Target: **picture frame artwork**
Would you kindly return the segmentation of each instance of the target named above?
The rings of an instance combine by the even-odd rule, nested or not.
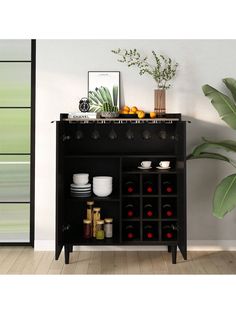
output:
[[[90,107],[90,112],[100,112],[105,111],[103,107],[110,108],[113,112],[112,108],[117,107],[114,111],[118,111],[120,107],[120,71],[88,71],[88,96]]]

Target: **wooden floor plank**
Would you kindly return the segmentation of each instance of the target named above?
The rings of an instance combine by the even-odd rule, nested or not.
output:
[[[87,274],[88,272],[88,268],[91,257],[91,253],[93,252],[87,251],[80,251],[78,255],[78,259],[77,261],[75,270],[75,274]]]
[[[162,252],[157,251],[153,251],[149,253],[151,259],[153,271],[154,274],[167,274],[168,272],[168,270],[167,265],[163,257]]]
[[[61,254],[58,260],[55,260],[54,256],[53,258],[48,271],[48,274],[54,274],[56,275],[61,274],[64,264],[64,254]]]
[[[76,273],[76,269],[78,264],[79,257],[79,253],[80,252],[76,251],[72,253],[70,253],[70,263],[68,264],[64,264],[62,270],[61,274],[74,274]]]
[[[11,248],[7,254],[5,256],[2,261],[0,265],[0,274],[7,274],[9,270],[15,262],[20,254],[21,254],[24,249],[24,247],[19,247],[15,248]]]
[[[112,251],[104,251],[102,252],[101,261],[101,274],[114,274],[115,269],[114,252]]]
[[[101,274],[101,260],[102,252],[97,251],[93,251],[95,252],[92,252],[88,267],[88,269],[87,273],[90,274]]]
[[[127,274],[127,252],[123,251],[115,251],[114,254],[114,274]]]
[[[54,252],[43,252],[43,255],[40,262],[35,271],[35,274],[47,274],[49,270],[51,264],[54,258]]]
[[[188,259],[192,265],[193,273],[194,274],[207,274],[206,270],[203,266],[202,263],[199,262],[198,256],[199,252],[188,252]]]
[[[188,260],[184,261],[179,251],[177,254],[177,264],[172,264],[171,254],[167,252],[145,251],[99,251],[76,251],[70,254],[70,264],[64,265],[64,255],[62,254],[57,262],[54,258],[54,252],[38,252],[29,247],[2,247],[0,250],[0,274],[236,274],[236,252],[226,251],[213,252],[197,251],[188,252]]]
[[[199,261],[199,262],[201,266],[207,274],[219,274],[219,272],[217,268],[214,263],[213,264],[210,258],[210,255],[213,254],[214,254],[214,252],[210,252],[206,251],[202,252],[198,251],[199,252],[194,252],[194,259]]]
[[[162,255],[167,267],[167,273],[170,274],[182,274],[182,272],[181,268],[180,263],[177,262],[176,264],[172,264],[172,258],[171,253],[170,253],[166,251],[167,252],[162,252]],[[177,256],[177,261],[178,261],[180,253],[178,251]]]
[[[150,253],[151,252],[145,251],[139,251],[138,254],[138,258],[140,270],[140,274],[152,274],[153,272],[153,267],[151,258]]]
[[[131,252],[127,252],[127,273],[130,274],[140,274],[140,266],[139,262],[138,253],[137,251],[129,251]]]
[[[43,252],[42,251],[38,251],[33,253],[32,258],[28,258],[28,259],[25,263],[25,265],[22,270],[22,274],[27,274],[31,275],[36,273],[35,272],[42,258],[43,254]]]

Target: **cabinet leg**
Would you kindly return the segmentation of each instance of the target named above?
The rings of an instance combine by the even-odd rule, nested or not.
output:
[[[171,245],[172,259],[172,264],[176,264],[177,249],[177,245],[173,245],[172,247]]]
[[[168,251],[170,254],[171,250],[171,246],[168,245]]]
[[[70,250],[70,245],[66,244],[64,247],[65,259],[65,264],[69,264],[69,260]]]

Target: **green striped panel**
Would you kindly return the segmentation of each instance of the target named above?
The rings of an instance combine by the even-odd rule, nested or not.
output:
[[[29,242],[30,236],[30,204],[0,204],[0,242]]]
[[[11,63],[0,63],[0,107],[30,107],[31,101],[31,63]]]
[[[31,109],[0,109],[0,153],[30,153],[30,119]]]
[[[0,165],[0,202],[30,202],[30,165],[29,156],[1,156]]]

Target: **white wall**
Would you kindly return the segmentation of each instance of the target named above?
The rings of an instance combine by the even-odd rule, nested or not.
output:
[[[149,55],[153,49],[173,58],[180,64],[178,74],[174,82],[174,87],[168,91],[167,100],[167,112],[181,112],[187,119],[193,122],[187,126],[187,151],[191,151],[193,145],[197,144],[202,136],[214,139],[235,138],[235,132],[229,129],[219,118],[208,99],[204,97],[200,86],[207,83],[219,88],[224,88],[221,79],[225,77],[236,77],[236,40],[90,40],[37,40],[37,74],[36,107],[36,187],[35,211],[36,225],[36,246],[42,240],[53,240],[55,231],[55,124],[50,124],[51,120],[59,119],[60,112],[76,111],[79,99],[87,95],[87,71],[92,70],[119,70],[121,74],[121,100],[122,104],[142,106],[146,111],[151,111],[153,107],[153,91],[155,87],[154,80],[148,76],[140,77],[136,69],[129,68],[124,64],[116,62],[117,56],[111,53],[111,49],[118,48],[136,48],[145,54]],[[188,239],[193,240],[236,240],[236,211],[229,214],[221,221],[212,216],[211,209],[212,194],[216,185],[225,175],[233,173],[233,169],[228,165],[217,161],[188,161]]]

